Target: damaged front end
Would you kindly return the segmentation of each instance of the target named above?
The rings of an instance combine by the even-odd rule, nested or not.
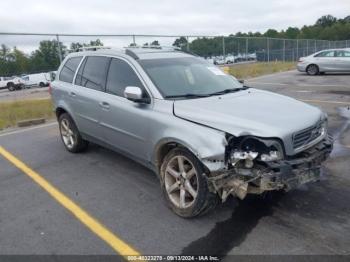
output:
[[[209,186],[210,190],[219,194],[223,202],[231,194],[241,199],[245,198],[247,194],[260,194],[267,191],[278,190],[290,190],[308,182],[319,180],[321,163],[326,160],[332,150],[333,144],[332,138],[328,136],[315,145],[293,156],[288,156],[284,154],[284,149],[281,142],[277,139],[265,139],[249,136],[238,138],[231,136],[227,138],[227,143],[225,155],[224,168],[211,173],[208,178]]]

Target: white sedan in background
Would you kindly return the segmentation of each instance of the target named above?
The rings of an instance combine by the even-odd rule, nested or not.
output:
[[[305,57],[301,57],[297,65],[297,69],[301,72],[305,72],[310,75],[323,74],[327,72],[350,72],[350,48],[346,48],[344,49],[332,49],[320,51],[309,56]]]

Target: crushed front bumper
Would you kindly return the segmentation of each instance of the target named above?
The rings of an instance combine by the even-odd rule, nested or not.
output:
[[[263,162],[257,163],[252,169],[231,169],[224,173],[216,176],[209,177],[208,181],[211,189],[219,194],[224,202],[228,195],[232,194],[242,199],[248,194],[260,194],[266,191],[279,190],[283,190],[288,191],[306,183],[319,180],[321,164],[327,159],[331,152],[333,147],[333,140],[329,135],[327,137],[314,146],[298,154],[279,161]]]

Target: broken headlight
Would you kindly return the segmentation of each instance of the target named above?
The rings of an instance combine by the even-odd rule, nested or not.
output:
[[[232,166],[234,166],[239,162],[244,163],[244,168],[252,168],[254,165],[254,161],[258,160],[264,162],[280,160],[284,158],[283,152],[283,148],[281,144],[278,140],[274,139],[263,139],[255,137],[244,137],[242,138],[236,138],[234,142],[231,142],[231,150],[229,155]]]

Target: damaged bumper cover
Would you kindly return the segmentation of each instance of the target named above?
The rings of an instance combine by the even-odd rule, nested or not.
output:
[[[217,192],[221,197],[223,201],[231,194],[243,199],[248,194],[260,194],[266,191],[279,190],[283,190],[288,191],[306,183],[319,180],[321,163],[325,161],[331,152],[333,147],[333,140],[329,135],[314,146],[294,156],[275,161],[266,161],[256,160],[252,168],[243,167],[238,165],[219,174],[215,174],[208,178],[209,186],[212,192]]]

